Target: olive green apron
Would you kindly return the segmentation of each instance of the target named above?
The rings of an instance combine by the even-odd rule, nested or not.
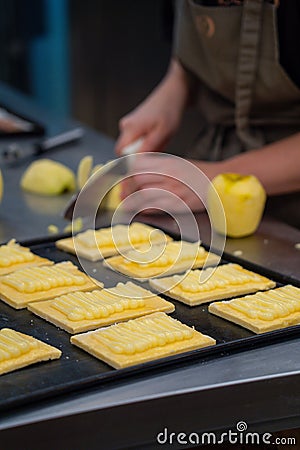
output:
[[[267,144],[284,138],[300,131],[300,90],[289,77],[280,64],[277,26],[276,5],[260,0],[246,0],[239,6],[205,6],[198,4],[196,0],[179,0],[177,15],[174,49],[174,54],[194,78],[201,81],[197,85],[197,104],[203,116],[203,122],[200,126],[197,141],[187,156],[199,159],[212,160],[223,160],[242,152],[261,147]],[[293,225],[300,227],[300,192],[281,196],[269,197],[267,205],[267,211]]]

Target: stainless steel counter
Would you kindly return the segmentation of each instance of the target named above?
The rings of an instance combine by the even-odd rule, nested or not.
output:
[[[265,347],[223,355],[217,358],[158,371],[148,376],[144,375],[55,398],[10,411],[0,417],[0,449],[49,449],[72,448],[81,449],[138,448],[155,448],[160,445],[156,442],[156,435],[166,427],[169,432],[201,432],[215,430],[234,429],[237,422],[242,420],[247,423],[251,431],[268,432],[300,426],[300,332],[299,337]],[[14,237],[21,240],[47,236],[47,226],[52,223],[62,229],[66,224],[60,213],[70,195],[47,199],[22,192],[19,187],[19,179],[30,159],[26,163],[13,166],[1,165],[4,178],[4,197],[0,209],[0,241]],[[300,242],[300,231],[269,219],[265,218],[256,234],[249,238],[226,241],[226,251],[232,253],[237,250],[242,251],[241,258],[279,272],[300,281],[300,251],[295,249],[295,243]],[[47,156],[65,163],[75,170],[81,157],[87,154],[94,155],[95,163],[107,161],[113,154],[113,141],[85,127],[86,133],[81,142],[52,152]],[[70,128],[75,122],[54,118],[20,95],[0,85],[0,98],[5,103],[44,122],[51,134]],[[208,242],[209,236],[206,215],[201,215],[197,217],[203,242]],[[154,218],[147,220],[174,231],[174,224],[167,219]],[[0,150],[8,143],[1,139]],[[177,443],[172,448],[185,447]],[[26,145],[30,140],[22,140]]]

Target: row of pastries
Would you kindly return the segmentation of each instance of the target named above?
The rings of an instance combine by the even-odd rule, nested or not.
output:
[[[130,277],[130,281],[118,284],[111,288],[104,288],[102,281],[91,278],[69,261],[57,263],[36,255],[29,249],[18,244],[13,240],[0,247],[0,299],[15,309],[27,308],[33,313],[73,335],[70,339],[72,343],[115,368],[121,368],[179,353],[216,344],[215,339],[194,329],[169,316],[176,309],[172,299],[193,307],[205,303],[210,303],[208,309],[210,313],[249,329],[256,334],[300,323],[300,289],[293,286],[277,287],[274,281],[245,269],[237,264],[222,264],[218,266],[219,257],[207,251],[197,242],[174,241],[162,231],[146,225],[134,222],[130,225],[119,225],[98,230],[87,230],[71,238],[62,239],[56,242],[57,248],[101,264]],[[0,332],[0,375],[36,362],[59,358],[61,351],[32,337],[5,327]],[[149,281],[150,289],[138,285],[135,280]],[[169,300],[161,297],[162,292]]]

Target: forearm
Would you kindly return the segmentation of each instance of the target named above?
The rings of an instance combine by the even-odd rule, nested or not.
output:
[[[193,89],[192,83],[191,79],[189,75],[185,70],[177,59],[172,58],[167,72],[164,78],[160,84],[157,89],[163,91],[168,98],[169,96],[171,103],[176,102],[177,108],[183,111],[190,102]]]
[[[246,153],[240,154],[227,160],[217,163],[219,172],[232,172],[244,174],[253,174],[261,181],[268,195],[274,195],[292,192],[300,190],[300,132],[288,138],[275,142],[257,150],[250,151]]]
[[[123,148],[139,138],[143,137],[143,143],[139,150],[141,152],[163,151],[167,144],[178,128],[186,105],[187,105],[190,89],[188,76],[179,62],[174,59],[171,62],[168,70],[164,78],[145,100],[132,111],[122,118],[119,123],[120,133],[115,149],[117,154],[122,154]]]

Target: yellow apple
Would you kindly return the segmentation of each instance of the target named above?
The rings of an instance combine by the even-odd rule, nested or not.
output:
[[[217,175],[212,181],[212,185],[208,192],[208,207],[213,228],[218,232],[223,233],[221,215],[217,193],[223,206],[226,220],[227,236],[232,237],[243,237],[254,233],[260,222],[264,209],[266,198],[266,194],[262,185],[256,177],[252,175],[243,175],[232,173],[225,173]]]
[[[77,171],[77,186],[78,190],[81,190],[91,175],[93,163],[93,157],[89,155],[88,155],[84,157],[83,157],[79,163]]]
[[[48,159],[40,159],[30,164],[22,176],[20,184],[24,190],[42,195],[53,196],[58,195],[66,191],[73,191],[76,186],[75,176],[72,170],[66,166],[58,162]]]
[[[121,185],[120,183],[116,185],[109,191],[109,192],[106,197],[106,204],[105,202],[106,209],[110,210],[114,210],[118,207],[121,202],[121,195],[120,197],[121,191]]]
[[[64,227],[63,231],[64,233],[73,232],[75,233],[81,231],[83,227],[83,221],[81,217],[78,217],[75,219],[70,223]]]
[[[117,208],[121,202],[121,195],[120,197],[121,190],[121,184],[116,184],[105,196],[103,200],[103,208],[114,211]],[[103,164],[98,164],[92,169],[91,174],[92,175],[97,172],[97,171],[103,167]]]
[[[3,194],[3,179],[1,169],[0,171],[0,202],[1,202]]]

